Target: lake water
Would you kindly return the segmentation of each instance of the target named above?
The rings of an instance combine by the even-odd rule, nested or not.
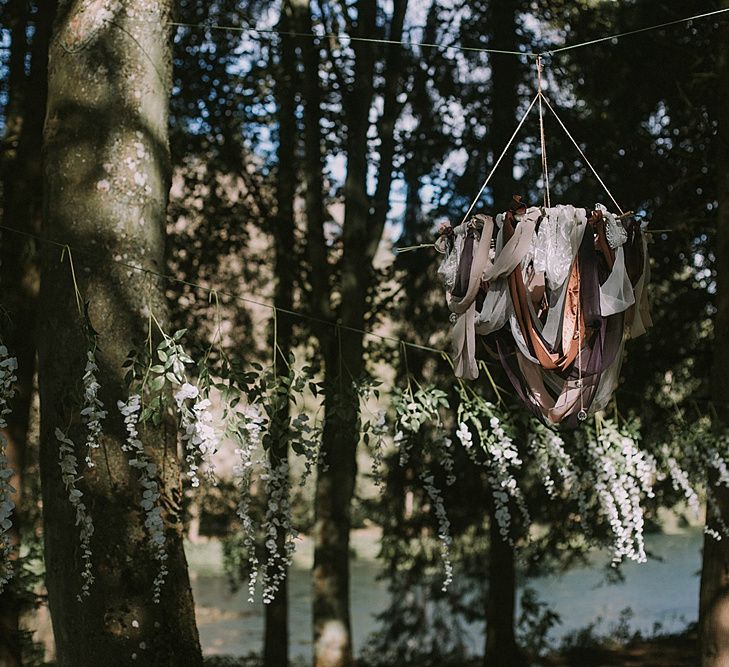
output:
[[[617,624],[624,609],[632,608],[631,628],[650,634],[659,623],[663,632],[678,631],[697,618],[697,611],[702,538],[701,528],[690,528],[680,532],[646,536],[647,550],[660,560],[650,560],[644,564],[627,564],[622,568],[626,581],[616,584],[606,584],[604,564],[609,560],[606,553],[595,554],[589,566],[576,568],[560,576],[551,576],[528,580],[527,584],[562,617],[562,623],[551,635],[555,639],[599,621],[596,632],[606,632]],[[206,655],[244,655],[261,650],[263,630],[263,605],[247,603],[247,591],[232,594],[222,573],[220,547],[215,541],[188,547],[200,636]],[[380,569],[377,559],[377,534],[374,530],[354,531],[352,542],[357,556],[352,562],[352,616],[355,650],[359,651],[368,635],[378,627],[373,616],[384,610],[388,603],[387,583],[376,580]],[[291,656],[308,659],[311,655],[311,598],[310,581],[311,543],[302,539],[290,577]],[[473,652],[479,652],[483,646],[482,628],[474,627],[470,643]]]

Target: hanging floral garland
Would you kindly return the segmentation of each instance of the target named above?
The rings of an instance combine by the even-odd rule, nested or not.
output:
[[[13,575],[10,559],[13,547],[10,532],[12,525],[12,515],[15,505],[11,498],[15,490],[10,483],[14,473],[9,464],[6,453],[7,440],[4,434],[0,432],[0,559],[0,593]],[[0,343],[0,430],[7,429],[7,418],[11,411],[11,401],[15,394],[15,388],[17,381],[16,373],[18,366],[16,358],[10,355],[6,346]]]
[[[709,437],[706,428],[688,444],[669,440],[656,458],[642,448],[635,423],[598,418],[568,439],[535,419],[527,424],[506,409],[491,377],[495,403],[459,377],[451,394],[442,388],[418,383],[408,372],[406,387],[383,396],[377,379],[359,379],[346,389],[359,397],[361,439],[372,451],[372,475],[380,488],[385,451],[392,448],[402,466],[414,458],[431,461],[416,476],[431,514],[444,568],[444,589],[453,581],[451,525],[447,513],[447,495],[436,481],[443,478],[446,487],[455,483],[456,442],[483,473],[490,488],[501,537],[517,547],[530,541],[530,517],[519,481],[533,468],[550,498],[575,500],[584,524],[584,537],[599,545],[600,539],[591,526],[610,532],[614,563],[645,560],[644,530],[646,505],[655,497],[655,483],[667,481],[685,496],[690,507],[697,510],[702,492],[712,504],[712,491],[705,488],[703,474],[706,461],[715,469],[720,484],[729,485],[727,441]],[[273,600],[292,561],[297,532],[292,522],[290,464],[277,453],[284,442],[303,462],[302,486],[317,467],[327,467],[321,456],[321,427],[304,407],[304,394],[321,401],[321,385],[313,368],[298,368],[293,358],[282,368],[243,363],[220,350],[212,356],[209,349],[198,363],[184,348],[185,330],[169,335],[151,314],[147,341],[126,359],[128,396],[117,404],[127,431],[123,448],[138,480],[149,548],[159,567],[152,588],[152,599],[158,602],[168,573],[164,513],[161,503],[159,471],[145,447],[142,424],[159,425],[170,411],[177,416],[187,482],[193,490],[218,483],[213,458],[221,447],[235,447],[234,483],[238,492],[236,510],[248,566],[248,598],[254,601],[259,585],[264,603]],[[77,456],[82,442],[76,443],[61,429],[56,429],[61,475],[78,527],[82,566],[80,599],[91,593],[93,581],[91,542],[95,529],[79,483],[84,477]],[[108,412],[100,398],[96,336],[86,318],[87,342],[79,412],[85,433],[83,446],[86,468],[93,467]],[[0,456],[0,523],[4,558],[3,583],[7,582],[11,502],[7,461],[3,452]],[[0,345],[0,427],[4,427],[14,390],[16,362]],[[457,252],[459,232],[441,231],[447,251],[441,272],[447,285],[462,266],[451,253]],[[534,285],[534,266],[540,266],[540,249],[531,236],[529,267],[518,269]],[[500,302],[512,293],[495,279],[484,296]],[[265,495],[266,505],[259,518],[251,511],[255,485]],[[558,280],[564,269],[552,264],[544,269],[545,281]],[[463,353],[453,364],[457,374],[472,363]],[[605,241],[625,238],[619,229],[609,233],[605,224]],[[369,413],[368,402],[374,399],[388,406]],[[489,371],[485,363],[473,361],[475,370]],[[516,319],[506,305],[504,321]],[[574,275],[574,256],[566,270]],[[636,309],[643,325],[650,320]],[[482,239],[474,232],[472,247]],[[454,310],[456,325],[462,314]],[[325,400],[337,400],[336,391]],[[153,331],[160,342],[153,346]],[[458,399],[452,407],[449,394]]]

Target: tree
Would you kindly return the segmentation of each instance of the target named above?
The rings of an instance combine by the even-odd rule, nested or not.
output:
[[[289,2],[284,2],[278,27],[281,31],[280,59],[277,65],[276,96],[278,103],[278,129],[276,191],[277,211],[273,223],[276,283],[274,301],[277,308],[273,345],[277,366],[283,372],[289,361],[293,340],[293,323],[290,313],[294,305],[294,291],[298,268],[295,258],[295,238],[294,201],[296,192],[297,152],[296,93],[295,81],[296,61],[294,38],[285,34],[292,29],[292,12]],[[277,667],[288,664],[289,635],[288,612],[288,582],[283,579],[275,596],[266,607],[264,643],[264,666]],[[284,428],[268,453],[273,467],[289,462],[288,429]],[[288,425],[290,414],[289,399],[280,402],[278,413],[271,420],[276,423]],[[286,546],[286,534],[282,531],[279,536],[278,550],[283,553]]]
[[[42,196],[41,151],[43,121],[45,115],[48,41],[55,8],[55,1],[37,5],[35,14],[31,16],[31,2],[9,2],[9,12],[11,19],[11,51],[8,99],[6,110],[6,151],[3,157],[3,225],[17,231],[4,231],[0,252],[0,288],[2,292],[3,319],[0,328],[4,342],[16,357],[19,363],[18,388],[14,409],[8,417],[6,456],[15,474],[10,483],[16,489],[13,539],[19,549],[24,514],[22,493],[29,445],[28,441],[36,364],[35,322],[39,280],[34,241],[23,233],[39,234],[41,224]],[[0,662],[11,667],[21,664],[20,625],[23,591],[19,590],[20,576],[0,596]],[[32,43],[28,43],[27,35],[31,26],[33,31]],[[30,55],[30,71],[26,74],[25,63]]]
[[[489,667],[514,667],[522,662],[515,639],[516,591],[516,571],[514,547],[501,536],[496,518],[496,509],[492,501],[489,505],[489,530],[490,534],[488,566],[488,591],[486,603],[486,636],[484,662]],[[505,55],[492,55],[491,60],[491,143],[494,162],[511,135],[519,105],[518,87],[521,77],[521,68],[518,58]],[[492,1],[488,5],[491,42],[491,48],[514,51],[518,48],[517,17],[520,7],[520,0]],[[504,162],[494,175],[492,190],[492,199],[495,211],[505,210],[512,195],[516,194],[513,170],[515,149],[512,148]]]
[[[715,258],[716,288],[715,312],[713,325],[714,335],[714,346],[710,380],[718,421],[717,432],[729,425],[729,405],[726,399],[726,379],[729,375],[729,350],[723,337],[724,333],[729,330],[729,103],[729,48],[725,40],[729,37],[729,26],[722,24],[721,37],[716,41],[719,46],[716,66],[718,97],[722,101],[717,110],[718,131],[717,150],[717,182],[718,200],[717,229],[714,247]],[[718,540],[707,533],[704,539],[699,611],[700,625],[702,629],[708,612],[719,592],[729,584],[729,543],[727,539]],[[707,524],[712,530],[721,530],[720,521],[729,517],[729,489],[718,485],[715,490],[716,507],[708,507]],[[699,637],[702,660],[708,653],[704,633],[700,630]],[[716,484],[718,477],[715,471],[709,475],[709,484]],[[729,1],[723,0],[721,5],[729,9]]]
[[[175,424],[167,414],[158,427],[147,421],[139,430],[147,454],[156,467],[162,504],[169,573],[158,605],[151,598],[157,567],[148,544],[138,482],[122,448],[128,434],[116,403],[127,399],[122,365],[133,341],[147,338],[151,315],[163,324],[167,318],[162,286],[154,276],[115,263],[122,258],[127,264],[158,272],[164,268],[164,224],[170,177],[167,130],[171,59],[168,25],[172,3],[142,0],[111,4],[106,11],[85,11],[86,4],[60,2],[51,42],[47,119],[44,132],[45,150],[46,228],[50,240],[74,248],[72,273],[71,254],[49,246],[43,257],[41,274],[39,361],[41,405],[41,469],[44,509],[44,533],[48,592],[60,665],[132,663],[163,665],[200,665],[202,661],[181,534],[180,507],[181,495]],[[85,457],[79,446],[85,438],[79,407],[88,351],[97,362],[98,395],[108,412],[99,449],[88,450],[94,466],[79,472],[81,480],[68,498],[69,470]],[[88,535],[88,521],[76,524],[77,502],[83,502],[96,528],[90,540],[93,581],[88,598],[76,599],[90,581],[79,576],[84,551],[78,547],[79,530]],[[64,474],[59,465],[59,451],[63,456]]]
[[[362,330],[367,322],[369,300],[375,281],[373,261],[381,239],[389,206],[395,148],[395,125],[403,105],[396,100],[400,87],[400,46],[386,49],[384,73],[377,88],[375,81],[376,48],[370,43],[354,42],[340,63],[332,57],[333,79],[338,85],[350,71],[351,75],[341,95],[341,120],[346,127],[346,139],[342,148],[348,159],[343,187],[344,217],[337,239],[336,271],[330,264],[330,250],[325,239],[322,180],[314,174],[314,166],[322,167],[321,111],[315,101],[322,98],[319,65],[321,47],[302,46],[305,111],[305,136],[307,235],[307,257],[310,262],[310,301],[314,316],[338,326],[324,324],[313,329],[324,361],[325,417],[322,441],[323,465],[319,466],[315,491],[314,618],[315,664],[319,667],[336,667],[352,664],[349,587],[349,535],[356,474],[356,451],[359,439],[359,398],[354,385],[365,369]],[[355,36],[368,37],[378,34],[377,3],[360,1],[354,5],[354,17],[346,7],[341,18]],[[368,193],[368,168],[372,161],[368,138],[371,128],[370,113],[376,94],[382,95],[383,110],[378,123],[379,139],[376,188],[373,196]],[[389,39],[401,39],[407,0],[397,0],[388,27]],[[312,9],[308,2],[295,2],[296,15],[303,32],[311,32]],[[331,20],[326,12],[333,9],[324,5],[323,21]]]

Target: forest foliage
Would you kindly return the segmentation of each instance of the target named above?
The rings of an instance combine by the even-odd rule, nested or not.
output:
[[[171,185],[166,215],[149,246],[159,262],[90,225],[105,253],[94,257],[94,240],[61,237],[74,226],[48,209],[57,194],[40,166],[45,97],[39,105],[38,77],[45,78],[52,5],[3,0],[0,95],[2,110],[2,318],[0,330],[0,428],[9,435],[0,462],[1,597],[2,618],[20,618],[41,587],[39,539],[52,554],[54,534],[43,535],[38,469],[46,487],[57,484],[68,504],[54,519],[73,540],[73,577],[50,587],[50,597],[93,598],[98,570],[108,551],[102,508],[114,505],[114,469],[107,487],[95,471],[110,440],[123,452],[123,512],[134,515],[140,576],[148,588],[133,604],[163,604],[170,579],[190,594],[179,537],[196,515],[222,536],[231,583],[268,602],[267,625],[264,659],[286,652],[286,578],[299,532],[314,536],[314,643],[317,666],[352,664],[349,532],[366,521],[382,528],[380,557],[392,600],[362,657],[364,664],[441,664],[466,660],[465,626],[483,621],[486,664],[545,653],[544,637],[556,619],[529,595],[521,602],[525,624],[544,631],[517,631],[516,578],[567,568],[597,548],[610,548],[614,563],[646,560],[645,535],[663,506],[698,516],[705,501],[714,509],[707,532],[713,540],[729,532],[720,515],[729,478],[724,391],[711,370],[717,350],[717,276],[722,275],[720,202],[729,201],[717,174],[722,163],[722,75],[717,40],[726,20],[722,15],[563,52],[558,47],[720,8],[720,2],[584,2],[540,4],[527,2],[380,3],[181,1],[173,8],[169,53],[158,60],[171,85],[154,93],[168,106],[169,150],[139,133],[128,149],[153,158],[162,183]],[[534,50],[544,53],[545,89],[607,186],[650,233],[652,332],[630,343],[620,385],[609,409],[575,432],[556,431],[533,419],[505,388],[509,382],[486,344],[479,352],[480,381],[456,381],[449,361],[448,316],[436,274],[438,259],[431,247],[397,254],[399,247],[432,244],[441,221],[459,221],[535,92]],[[538,125],[532,114],[480,206],[498,213],[515,192],[538,204],[543,196]],[[554,118],[545,118],[552,200],[591,207],[607,197]],[[43,365],[57,342],[39,323],[49,314],[39,304],[39,271],[64,311],[65,376],[55,404]],[[126,301],[98,290],[99,275],[108,269],[139,302],[130,309],[128,341],[103,334]],[[169,465],[165,438],[179,442],[182,482]],[[55,31],[63,28],[75,3],[59,2]],[[125,25],[149,39],[144,21],[124,14]],[[133,39],[126,47],[132,64],[140,57]],[[525,55],[482,52],[477,49],[517,50]],[[198,642],[196,629],[186,629],[190,647]],[[1,650],[20,652],[14,639]],[[48,429],[59,413],[68,421]],[[109,181],[92,183],[103,194]]]

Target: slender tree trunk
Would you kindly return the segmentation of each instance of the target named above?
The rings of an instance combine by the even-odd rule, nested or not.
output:
[[[24,110],[23,98],[26,88],[25,60],[28,54],[28,45],[27,30],[29,18],[29,3],[24,0],[7,0],[5,7],[5,15],[0,23],[10,34],[10,55],[7,65],[6,83],[7,87],[7,98],[4,111],[5,123],[0,159],[2,163],[3,172],[6,172],[15,156],[21,130]]]
[[[356,480],[356,450],[359,438],[359,400],[353,384],[361,375],[364,367],[362,335],[352,330],[364,328],[368,292],[373,276],[372,263],[384,226],[391,183],[395,124],[400,108],[396,100],[400,70],[397,55],[391,49],[383,93],[384,109],[382,121],[378,126],[381,141],[377,192],[373,202],[367,190],[369,114],[374,94],[373,85],[375,50],[356,42],[352,89],[343,94],[347,137],[347,170],[344,188],[345,209],[339,279],[341,327],[317,326],[316,334],[323,357],[326,393],[325,420],[322,441],[323,465],[318,469],[315,499],[315,539],[313,620],[315,665],[319,667],[341,667],[353,664],[350,617],[349,568],[349,534],[351,526],[351,506]],[[324,221],[320,112],[319,47],[309,40],[302,42],[303,84],[307,241],[313,311],[318,318],[331,321],[333,317],[330,288],[331,274],[323,229]],[[375,34],[377,3],[366,0],[360,0],[355,4],[356,19],[352,27],[359,35],[370,37]],[[311,32],[311,9],[309,0],[291,0],[296,26],[302,32]],[[402,32],[406,0],[395,0],[390,37],[397,41]]]
[[[729,329],[729,106],[726,102],[729,96],[729,28],[724,24],[720,29],[723,37],[716,42],[719,46],[717,64],[718,83],[717,104],[719,126],[717,166],[719,201],[716,238],[714,246],[717,282],[716,301],[716,313],[714,321],[714,351],[711,380],[712,394],[716,399],[715,408],[719,422],[718,429],[729,425],[729,408],[727,404],[726,379],[729,375],[729,348],[724,337]],[[701,655],[705,654],[703,626],[708,612],[718,593],[729,585],[729,539],[725,538],[719,541],[706,534],[704,542],[699,608]],[[709,482],[717,502],[717,510],[724,522],[729,521],[729,489],[715,485],[716,475],[710,475]],[[707,514],[707,524],[718,531],[722,530],[716,523],[716,511],[710,507]],[[723,0],[722,6],[729,8],[729,0]]]
[[[519,103],[518,87],[520,80],[520,65],[518,59],[511,56],[492,54],[491,59],[491,92],[492,120],[490,138],[490,145],[494,162],[506,145],[517,123],[516,115]],[[517,51],[517,15],[519,8],[519,0],[500,0],[489,4],[489,31],[491,35],[491,48]],[[513,145],[492,178],[492,192],[495,211],[502,211],[507,208],[516,187],[513,174],[515,148]]]
[[[294,202],[296,182],[296,90],[293,78],[296,66],[295,49],[292,37],[284,35],[281,39],[281,51],[276,87],[276,96],[278,100],[278,125],[279,139],[277,153],[277,213],[274,223],[274,235],[277,281],[275,295],[275,304],[284,311],[291,311],[293,304],[293,294],[297,265],[294,258],[295,240]],[[264,667],[285,667],[288,663],[289,638],[288,607],[288,581],[284,578],[274,599],[266,606],[264,648]],[[292,346],[292,322],[289,314],[279,311],[277,315],[276,338],[274,342],[278,368],[285,369]],[[288,462],[289,452],[287,433],[284,429],[270,453],[272,465]],[[290,6],[285,1],[279,27],[283,33],[292,29]],[[286,425],[289,421],[289,402],[281,404],[280,414],[274,420]],[[286,536],[282,533],[279,537],[279,551],[284,552]]]
[[[363,335],[343,328],[320,332],[319,343],[325,358],[325,381],[327,394],[322,445],[325,466],[319,466],[315,497],[313,624],[314,628],[314,660],[316,667],[347,667],[353,664],[353,650],[351,636],[349,574],[349,544],[351,524],[351,506],[356,480],[356,450],[359,438],[359,401],[352,382],[360,377],[363,366]],[[363,329],[366,307],[367,286],[370,279],[371,265],[362,255],[368,241],[368,222],[370,201],[367,191],[367,182],[369,113],[373,97],[373,82],[375,51],[359,42],[355,48],[354,79],[352,88],[345,100],[347,131],[347,170],[344,187],[345,210],[342,237],[343,250],[340,283],[341,297],[340,318],[343,325],[355,329]],[[356,30],[358,35],[369,36],[375,34],[376,2],[361,0],[356,5]]]
[[[22,234],[4,230],[0,247],[0,286],[2,303],[6,318],[1,327],[4,342],[16,357],[19,363],[17,390],[13,411],[8,417],[6,455],[15,474],[10,481],[16,492],[13,499],[16,507],[12,538],[19,549],[20,543],[20,530],[24,515],[22,497],[36,365],[35,319],[39,280],[34,241]],[[10,96],[14,101],[10,106],[17,117],[8,124],[18,133],[14,156],[8,155],[3,176],[3,224],[12,229],[37,235],[40,231],[42,200],[41,150],[46,101],[48,43],[55,2],[38,5],[31,50],[31,69],[28,77],[12,76],[8,84],[22,87],[22,91],[15,89]],[[12,581],[0,597],[0,664],[13,667],[22,663],[20,640],[21,592]],[[24,21],[22,31],[12,31],[21,41],[12,44],[13,51],[18,50],[21,72],[27,49]],[[22,120],[19,110],[22,105]]]
[[[356,480],[356,448],[358,437],[358,400],[352,385],[352,377],[358,377],[361,371],[362,359],[362,337],[358,334],[350,334],[340,331],[327,338],[324,334],[320,338],[320,346],[325,352],[325,380],[327,393],[322,447],[325,467],[319,467],[315,498],[316,521],[314,531],[315,546],[314,563],[314,603],[313,608],[316,667],[345,667],[353,664],[350,611],[349,535],[351,527],[351,506]]]
[[[492,509],[490,513],[490,543],[486,616],[486,641],[484,662],[488,667],[513,666],[521,664],[514,633],[515,618],[516,580],[514,549],[500,535]],[[492,81],[492,108],[491,147],[495,160],[507,143],[516,124],[516,115],[519,103],[518,86],[520,78],[520,67],[517,59],[494,54],[491,61]],[[501,0],[489,3],[489,23],[493,49],[516,50],[517,13],[519,6],[518,0]],[[514,152],[512,149],[492,179],[492,191],[495,211],[505,210],[517,186],[513,177]]]
[[[91,542],[95,578],[90,596],[79,603],[76,597],[81,588],[78,530],[60,475],[55,428],[66,429],[78,448],[77,458],[82,466],[84,430],[78,416],[87,345],[76,303],[68,258],[49,246],[42,261],[39,354],[41,409],[41,470],[43,490],[46,576],[59,665],[202,665],[183,544],[180,514],[181,489],[174,418],[169,414],[159,426],[146,425],[139,431],[149,456],[157,465],[166,532],[169,573],[158,605],[152,601],[152,583],[157,571],[139,504],[142,492],[121,448],[126,434],[116,403],[126,398],[122,364],[133,340],[145,340],[150,311],[164,322],[166,313],[163,287],[155,277],[112,262],[117,259],[155,271],[163,270],[165,215],[170,179],[167,126],[171,60],[168,27],[172,0],[136,0],[105,2],[102,10],[93,3],[61,1],[50,47],[48,106],[45,128],[45,181],[47,237],[73,248],[74,275],[98,336],[99,394],[109,412],[100,449],[94,452],[95,467],[85,471],[79,485],[96,527]]]
[[[10,53],[7,81],[8,97],[5,112],[5,133],[3,138],[2,169],[4,198],[3,207],[3,223],[8,226],[11,221],[8,211],[14,208],[12,200],[19,159],[19,143],[22,130],[24,108],[23,97],[27,90],[24,62],[28,52],[27,32],[28,10],[27,3],[16,0],[7,4],[7,27],[10,33]],[[16,559],[20,543],[20,493],[24,466],[25,444],[22,429],[25,396],[27,391],[26,376],[30,370],[30,381],[32,385],[33,363],[29,366],[22,339],[13,335],[16,326],[22,326],[22,317],[14,307],[0,323],[0,332],[2,340],[19,360],[18,385],[18,396],[14,412],[9,415],[7,431],[3,434],[6,439],[5,450],[9,466],[15,473],[9,482],[16,491],[12,499],[16,506],[9,538],[16,549],[10,557]],[[10,582],[0,596],[0,664],[10,667],[19,667],[22,663],[20,626],[21,600],[22,591],[17,591],[16,582]],[[25,239],[9,238],[10,232],[0,232],[2,236],[0,273],[3,307],[11,306],[10,300],[17,297],[19,276],[17,272],[9,272],[4,260],[15,258],[17,250],[23,245]]]
[[[309,266],[309,278],[313,315],[327,321],[333,319],[330,301],[330,270],[328,260],[328,248],[325,240],[324,227],[326,216],[323,194],[324,188],[323,180],[324,166],[320,120],[322,95],[319,71],[320,65],[319,46],[312,40],[299,41],[303,66],[302,81],[302,97],[304,125],[304,159],[305,205],[307,224],[306,247]],[[310,0],[290,0],[295,28],[300,32],[311,34],[313,30]]]
[[[491,505],[489,530],[490,540],[488,581],[486,642],[484,664],[488,667],[517,667],[525,664],[516,643],[514,630],[516,599],[516,575],[514,551],[512,546],[500,535],[498,526],[494,513],[495,508]]]

